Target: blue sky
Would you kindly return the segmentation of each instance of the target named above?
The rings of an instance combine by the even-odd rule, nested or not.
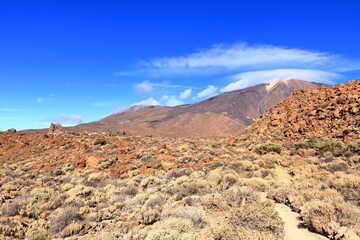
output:
[[[195,102],[217,94],[283,78],[296,78],[333,84],[360,78],[360,2],[353,0],[333,1],[329,0],[309,1],[225,1],[112,1],[108,0],[96,1],[0,1],[0,81],[1,85],[0,104],[0,130],[11,128],[21,129],[49,127],[50,122],[60,122],[64,125],[74,125],[78,123],[94,121],[134,104],[146,104],[175,105]]]

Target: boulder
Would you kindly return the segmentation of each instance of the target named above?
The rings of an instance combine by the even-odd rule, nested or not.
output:
[[[18,131],[16,129],[12,128],[5,131],[8,133],[15,133]]]
[[[64,130],[61,124],[59,123],[53,124],[55,123],[51,123],[49,130],[50,133],[63,133],[64,131]]]

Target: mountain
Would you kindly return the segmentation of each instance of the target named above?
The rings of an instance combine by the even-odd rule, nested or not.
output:
[[[360,138],[360,79],[351,81],[333,86],[322,86],[316,89],[310,90],[303,89],[294,91],[291,96],[271,109],[264,115],[253,125],[246,129],[245,133],[249,136],[255,136],[259,142],[275,140],[290,142],[294,142],[312,136],[335,138],[344,141],[349,141]]]
[[[321,86],[321,84],[308,82],[299,80],[284,80],[276,83],[266,84],[262,84],[236,91],[225,93],[194,104],[184,105],[175,107],[153,106],[143,107],[134,106],[123,112],[114,114],[98,121],[79,125],[75,127],[69,128],[69,130],[94,132],[107,131],[124,131],[130,134],[139,135],[172,136],[180,137],[191,136],[201,137],[220,136],[227,136],[239,133],[242,129],[251,124],[267,110],[286,98],[296,89],[313,89]]]
[[[240,133],[244,128],[252,123],[274,105],[288,97],[296,89],[315,89],[323,84],[297,80],[283,80],[275,83],[262,84],[240,90],[225,93],[215,96],[203,101],[192,104],[173,107],[157,106],[134,106],[125,111],[111,115],[98,121],[78,125],[74,127],[66,128],[70,131],[89,132],[120,131],[124,131],[129,134],[134,135],[147,135],[177,137],[205,137],[228,136]]]

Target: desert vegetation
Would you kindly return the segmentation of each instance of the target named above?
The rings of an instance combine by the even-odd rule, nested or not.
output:
[[[0,233],[1,239],[189,239],[284,239],[283,221],[275,210],[273,201],[285,204],[301,214],[303,226],[332,239],[342,239],[346,237],[360,235],[360,173],[359,141],[345,143],[334,140],[312,137],[292,144],[269,143],[251,144],[246,137],[235,142],[230,138],[216,139],[135,137],[112,133],[102,134],[76,134],[72,133],[52,134],[6,134],[2,133],[0,149],[0,180],[1,202]]]

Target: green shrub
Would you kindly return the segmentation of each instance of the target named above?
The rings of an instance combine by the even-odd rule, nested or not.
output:
[[[264,144],[259,144],[254,146],[253,150],[257,153],[261,155],[268,153],[273,152],[280,154],[282,150],[282,144],[280,143],[262,143]]]
[[[157,169],[163,168],[162,167],[162,165],[161,160],[155,159],[156,160],[152,160],[150,164],[152,168]]]
[[[98,145],[102,146],[108,143],[107,142],[105,139],[99,138],[94,141],[94,145]]]
[[[360,140],[356,140],[356,141],[346,143],[346,146],[345,147],[347,152],[349,152],[355,154],[360,155]]]
[[[314,149],[317,156],[326,156],[326,153],[330,153],[334,156],[342,156],[346,151],[344,144],[338,141],[332,139],[316,137],[317,136],[313,136],[294,144],[295,149]],[[349,151],[351,151],[352,147],[353,146],[349,147]],[[354,147],[356,150],[356,145]]]

